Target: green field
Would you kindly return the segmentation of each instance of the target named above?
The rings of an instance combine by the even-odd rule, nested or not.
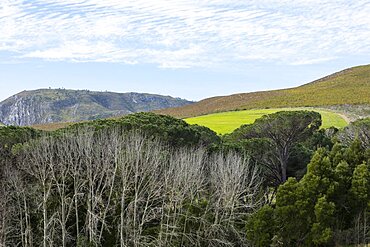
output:
[[[190,124],[196,124],[208,127],[213,130],[219,134],[229,133],[239,127],[243,124],[249,124],[254,122],[258,118],[264,115],[274,113],[279,111],[288,110],[313,110],[313,109],[307,108],[280,108],[278,109],[263,109],[253,110],[235,111],[219,113],[212,114],[196,117],[188,118],[184,120]],[[315,111],[320,113],[322,117],[323,123],[322,127],[325,128],[333,126],[340,128],[345,127],[347,124],[346,120],[343,117],[336,113],[324,110],[318,109],[314,109]]]

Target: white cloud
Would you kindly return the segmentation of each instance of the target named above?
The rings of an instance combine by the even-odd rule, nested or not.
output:
[[[291,62],[292,65],[304,65],[317,64],[323,62],[330,61],[336,59],[336,57],[321,57],[323,58],[309,59],[301,59],[303,60],[298,59],[295,61]]]
[[[179,0],[175,1],[159,0],[44,0],[0,0],[0,51],[14,52],[16,57],[84,62],[89,61],[119,62],[132,64],[139,63],[154,63],[163,68],[184,68],[196,66],[212,67],[216,64],[230,65],[251,60],[266,60],[295,65],[317,63],[338,57],[362,54],[370,55],[370,2],[363,0],[352,1],[344,0],[257,0],[241,1],[215,0],[201,1]]]

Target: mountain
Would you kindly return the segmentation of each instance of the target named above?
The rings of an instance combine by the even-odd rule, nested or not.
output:
[[[135,93],[96,92],[85,90],[47,89],[41,89],[30,91],[24,91],[9,98],[0,103],[0,122],[9,125],[18,125],[22,126],[47,123],[62,122],[72,122],[117,116],[118,115],[124,115],[136,112],[156,110],[171,107],[178,107],[193,103],[187,100],[165,96],[151,94]]]
[[[202,100],[194,104],[181,107],[165,109],[155,112],[159,113],[184,118],[197,116],[211,113],[245,109],[293,107],[300,107],[309,106],[314,107],[319,106],[324,107],[328,107],[348,105],[365,105],[366,108],[370,103],[370,65],[350,68],[333,74],[307,84],[298,87],[286,89],[248,93],[243,93],[226,96],[213,97]]]

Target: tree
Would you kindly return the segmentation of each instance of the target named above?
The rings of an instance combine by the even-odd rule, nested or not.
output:
[[[360,142],[362,147],[366,149],[370,149],[370,118],[364,118],[366,119],[361,119],[356,121],[352,123],[348,126],[346,127],[337,134],[337,136],[340,142],[346,145],[349,145],[354,139],[358,139]]]
[[[16,197],[22,201],[22,205],[18,204],[16,205],[21,206],[16,209],[21,209],[25,205],[21,197],[23,197],[22,191],[14,191],[14,187],[9,184],[10,178],[17,183],[18,188],[23,187],[19,183],[18,174],[14,169],[16,162],[16,157],[13,155],[12,150],[15,145],[26,142],[31,139],[39,136],[40,132],[31,128],[25,127],[18,127],[10,126],[8,127],[0,127],[0,246],[6,246],[8,242],[8,238],[13,234],[16,234],[16,227],[12,227],[11,223],[18,215],[23,213],[23,211],[14,211],[11,205],[11,200]],[[27,239],[29,235],[21,230],[24,237],[23,240]],[[23,243],[28,243],[27,241],[23,241]],[[22,192],[19,194],[16,192]]]
[[[267,144],[260,146],[265,150],[261,150],[257,153],[266,152],[271,152],[268,156],[264,155],[265,156],[261,162],[277,176],[277,184],[284,183],[287,179],[287,171],[289,159],[292,155],[294,148],[297,144],[305,141],[312,136],[318,130],[321,125],[321,117],[319,113],[310,111],[284,111],[266,115],[257,120],[252,124],[242,126],[233,132],[229,137],[229,139],[239,142],[243,145],[243,140],[260,139],[265,139]],[[270,145],[268,149],[265,149],[266,145]]]
[[[0,214],[8,216],[0,219],[0,241],[5,246],[148,246],[247,246],[244,224],[249,215],[260,207],[264,198],[264,191],[261,185],[263,180],[257,167],[243,156],[235,152],[211,152],[201,143],[179,147],[164,142],[159,138],[136,129],[126,130],[115,125],[99,128],[88,126],[48,133],[12,148],[14,163],[6,167],[3,184],[5,193],[0,189]]]
[[[251,235],[251,240],[266,239],[266,236],[276,236],[269,240],[277,239],[285,246],[337,246],[369,243],[369,221],[368,206],[370,202],[370,191],[369,154],[361,145],[359,140],[355,139],[347,147],[337,142],[330,151],[328,148],[319,148],[313,156],[307,168],[307,172],[300,181],[290,177],[284,184],[279,186],[276,198],[270,223],[274,226],[270,228],[275,230],[255,232]],[[258,212],[252,219],[252,229],[266,218],[266,212]]]
[[[273,222],[275,221],[274,216],[274,211],[272,207],[266,205],[263,207],[250,217],[250,218],[247,222],[246,227],[247,235],[248,239],[252,242],[253,246],[263,247],[266,246],[271,246],[274,235],[276,231],[276,226]]]
[[[353,203],[353,207],[355,211],[356,217],[356,240],[357,244],[364,243],[366,240],[368,228],[367,223],[368,225],[367,218],[367,211],[369,206],[370,198],[370,176],[369,167],[364,163],[355,168],[353,174],[352,183],[350,191],[352,195]],[[362,226],[360,223],[362,220]]]

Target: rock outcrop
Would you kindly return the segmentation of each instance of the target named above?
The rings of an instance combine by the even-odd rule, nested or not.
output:
[[[183,99],[160,95],[137,93],[124,93],[102,92],[96,92],[84,90],[48,89],[40,89],[32,91],[24,91],[9,98],[0,103],[0,122],[8,125],[27,126],[31,125],[58,122],[71,122],[97,119],[129,114],[131,113],[149,111],[173,107],[182,106],[193,103]]]

